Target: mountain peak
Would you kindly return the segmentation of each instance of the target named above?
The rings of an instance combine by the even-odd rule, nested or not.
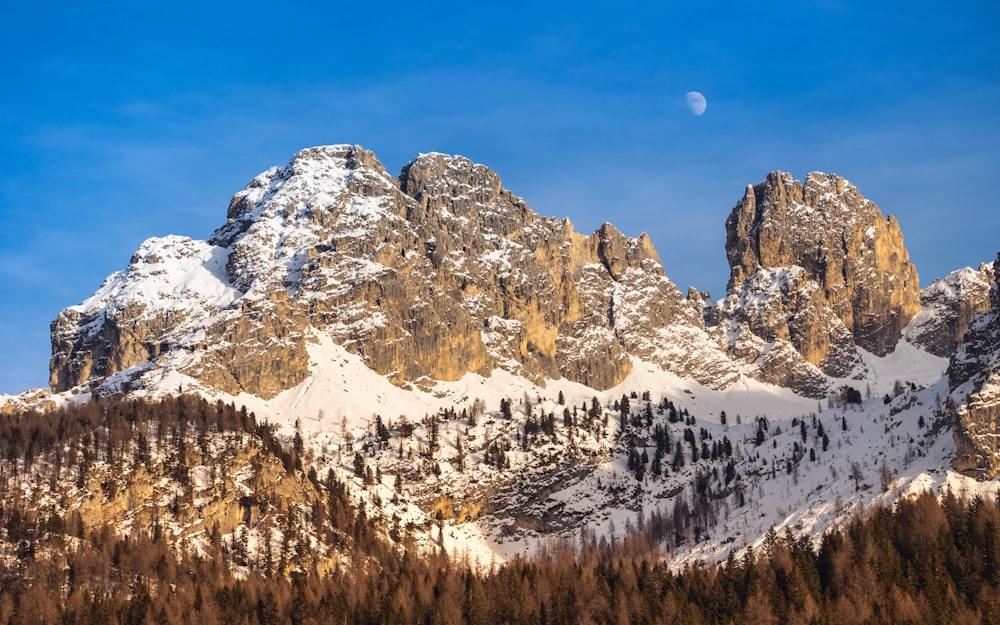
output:
[[[900,337],[903,329],[919,308],[919,287],[916,269],[910,262],[898,223],[893,219],[884,217],[876,204],[863,197],[855,186],[840,176],[815,172],[809,174],[804,185],[786,172],[769,173],[762,183],[750,185],[727,219],[727,254],[731,270],[730,289],[737,289],[759,270],[798,266],[805,270],[809,280],[818,286],[821,300],[812,302],[832,311],[852,335],[857,345],[875,354],[884,355],[892,351]],[[797,344],[800,349],[817,341],[816,331],[826,332],[817,328],[797,333],[801,338]],[[811,350],[810,361],[822,364],[830,351],[821,339],[816,350]],[[831,373],[846,373],[845,367],[831,365],[824,368]]]
[[[432,222],[446,230],[463,228],[468,226],[505,238],[539,219],[523,200],[504,188],[500,176],[489,167],[475,163],[466,157],[431,153],[420,155],[403,167],[399,177],[399,185],[402,192],[415,201],[407,209],[407,219],[416,224]]]
[[[607,223],[589,238],[573,232],[570,222],[540,217],[504,185],[496,171],[461,156],[423,153],[405,166],[398,179],[388,174],[373,153],[359,146],[336,145],[309,148],[296,153],[286,166],[267,169],[231,199],[225,224],[206,242],[186,242],[186,260],[163,285],[148,284],[153,252],[179,246],[153,240],[143,245],[133,264],[90,300],[86,310],[71,306],[53,325],[53,379],[60,390],[84,383],[100,385],[111,377],[137,386],[154,370],[174,370],[217,390],[270,397],[305,380],[309,374],[308,340],[321,334],[361,357],[370,368],[400,385],[426,385],[502,368],[539,383],[564,377],[601,390],[619,384],[631,370],[630,354],[641,355],[709,384],[730,383],[739,375],[706,332],[698,310],[667,280],[649,237],[629,238]],[[212,275],[215,299],[174,285],[187,284],[198,274]],[[656,346],[669,339],[692,347],[681,358]],[[152,311],[138,293],[157,292],[157,306]],[[698,363],[703,351],[715,362],[710,373]]]
[[[153,371],[173,371],[216,390],[270,397],[305,381],[311,373],[308,345],[322,337],[360,357],[369,368],[400,386],[425,386],[502,369],[537,383],[563,378],[601,390],[622,382],[637,359],[713,388],[725,388],[746,375],[812,396],[824,396],[833,379],[864,374],[859,346],[880,355],[892,350],[915,305],[916,273],[909,263],[898,226],[840,176],[811,172],[804,183],[779,170],[750,186],[727,220],[727,249],[733,277],[728,296],[718,305],[686,297],[668,278],[649,236],[628,237],[606,222],[589,236],[574,232],[569,221],[539,216],[489,168],[462,156],[421,153],[392,177],[372,151],[353,144],[301,149],[285,166],[268,168],[232,197],[224,224],[205,242],[169,237],[145,242],[126,270],[115,274],[84,304],[66,309],[53,324],[52,385],[61,391],[82,384],[144,385]]]

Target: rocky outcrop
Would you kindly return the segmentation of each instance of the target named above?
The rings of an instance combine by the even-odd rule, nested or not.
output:
[[[766,341],[788,340],[805,360],[834,378],[848,376],[862,363],[855,345],[880,356],[892,352],[904,328],[920,307],[917,271],[909,261],[898,224],[892,216],[887,218],[849,182],[833,174],[809,173],[804,184],[781,172],[773,172],[762,183],[749,187],[726,221],[727,237],[726,249],[731,271],[727,298],[721,309],[722,316],[747,325],[752,332]]]
[[[635,357],[711,387],[724,388],[746,375],[817,397],[825,395],[829,378],[858,376],[863,366],[857,346],[881,355],[890,351],[919,305],[916,274],[903,247],[898,225],[838,176],[812,173],[803,184],[780,172],[748,189],[727,220],[727,252],[732,273],[726,298],[714,303],[694,289],[686,296],[668,279],[649,237],[628,238],[607,223],[589,236],[575,232],[570,221],[538,216],[488,168],[459,156],[420,154],[394,178],[371,152],[359,146],[340,145],[303,149],[285,166],[265,170],[230,200],[226,222],[206,242],[173,236],[145,241],[124,270],[112,275],[91,298],[62,312],[52,325],[51,386],[58,391],[89,386],[100,394],[169,383],[182,386],[186,378],[230,394],[249,393],[268,399],[310,377],[309,344],[324,334],[397,384],[423,386],[501,368],[538,382],[562,377],[604,390],[626,379]]]
[[[801,266],[776,269],[760,269],[727,295],[717,308],[715,315],[738,322],[740,333],[749,332],[762,340],[762,346],[751,352],[754,356],[753,362],[761,370],[757,377],[769,382],[793,388],[811,396],[824,396],[826,388],[823,374],[838,377],[847,377],[861,365],[860,357],[855,349],[851,334],[830,308],[818,283],[809,277]],[[746,348],[729,351],[735,356],[739,352],[744,359]],[[757,360],[765,353],[767,360]],[[765,347],[777,345],[780,349]]]
[[[108,277],[96,293],[81,304],[62,310],[51,325],[52,357],[50,363],[50,386],[59,392],[96,380],[101,380],[127,369],[145,366],[181,342],[196,344],[205,337],[200,329],[223,307],[231,303],[235,294],[225,275],[226,250],[184,237],[170,236],[146,240],[132,257],[127,268]]]
[[[739,371],[706,331],[698,304],[688,301],[667,278],[649,237],[627,238],[607,223],[589,237],[575,232],[568,220],[544,219],[503,186],[497,173],[460,156],[423,154],[404,167],[398,179],[388,174],[373,153],[357,146],[330,146],[302,150],[286,166],[261,173],[230,201],[226,222],[206,243],[174,236],[146,241],[124,271],[112,275],[93,297],[60,313],[52,328],[51,385],[58,391],[86,384],[120,390],[143,384],[141,379],[176,371],[230,394],[245,392],[269,398],[303,381],[309,374],[308,341],[319,332],[363,358],[367,366],[401,385],[458,379],[470,371],[487,375],[498,366],[538,381],[561,376],[601,390],[620,383],[631,370],[633,354],[661,364],[664,368],[718,387],[739,378]]]
[[[46,412],[57,409],[61,403],[61,397],[52,393],[49,389],[42,389],[31,389],[15,396],[0,393],[0,416],[7,416],[34,411],[39,412]]]
[[[950,397],[956,422],[953,432],[956,444],[956,454],[952,464],[956,470],[985,479],[991,478],[1000,473],[1000,253],[993,268],[994,283],[990,292],[990,306],[988,310],[978,313],[972,318],[963,340],[950,359],[948,371],[949,382],[952,390]]]
[[[984,263],[977,270],[967,267],[954,271],[944,278],[936,280],[921,292],[921,310],[911,321],[905,331],[906,338],[915,345],[937,356],[949,358],[961,342],[974,315],[990,308],[990,288],[995,279],[993,265]]]

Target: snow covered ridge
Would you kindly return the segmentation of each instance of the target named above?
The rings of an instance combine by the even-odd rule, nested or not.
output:
[[[162,238],[151,238],[142,243],[131,259],[128,268],[109,276],[99,290],[81,303],[66,309],[79,314],[87,314],[106,309],[109,314],[121,313],[121,307],[129,303],[145,306],[145,314],[152,315],[165,310],[177,308],[177,303],[182,302],[191,308],[191,312],[229,306],[239,294],[230,284],[226,272],[227,253],[225,249],[185,237],[170,235]]]
[[[962,341],[974,314],[987,310],[990,306],[989,295],[995,276],[993,264],[982,263],[977,270],[970,267],[961,268],[933,282],[921,292],[921,310],[911,321],[904,333],[908,340],[939,356],[949,357]]]

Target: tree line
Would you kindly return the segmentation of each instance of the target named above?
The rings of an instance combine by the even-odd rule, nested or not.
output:
[[[677,571],[662,557],[656,519],[648,520],[645,530],[611,541],[589,533],[540,550],[540,555],[499,564],[471,562],[461,555],[420,551],[404,535],[390,542],[384,527],[351,502],[344,484],[333,477],[303,476],[302,445],[282,439],[243,408],[181,396],[159,402],[107,399],[48,413],[0,417],[0,469],[6,477],[43,475],[37,467],[62,463],[61,479],[77,480],[82,464],[126,462],[159,453],[179,456],[223,455],[227,447],[255,442],[291,476],[313,483],[320,501],[310,519],[336,548],[322,558],[302,556],[303,540],[289,558],[295,566],[243,566],[235,545],[210,539],[203,550],[180,549],[153,526],[122,533],[108,525],[84,526],[78,514],[52,514],[42,502],[7,491],[0,506],[0,623],[124,624],[419,623],[431,624],[690,623],[1000,623],[1000,503],[979,497],[968,500],[947,491],[940,499],[928,493],[854,515],[844,526],[826,533],[818,543],[789,531],[768,533],[759,549],[747,549],[716,565],[692,565]]]
[[[67,566],[38,555],[18,567],[6,562],[0,571],[0,623],[234,624],[321,623],[386,624],[487,624],[690,623],[695,624],[768,623],[1000,623],[1000,518],[996,502],[926,494],[855,517],[845,528],[827,533],[816,548],[808,538],[770,532],[761,548],[712,566],[690,566],[675,572],[641,537],[558,546],[531,559],[519,558],[483,570],[460,558],[439,553],[423,554],[376,540],[325,575],[312,570],[284,575],[237,577],[217,559],[170,553],[165,544],[142,534],[121,537],[103,527],[67,550]]]

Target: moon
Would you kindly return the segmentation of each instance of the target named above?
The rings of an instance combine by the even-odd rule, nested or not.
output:
[[[691,91],[686,94],[687,105],[695,116],[700,116],[706,111],[707,102],[703,94],[697,91]]]

